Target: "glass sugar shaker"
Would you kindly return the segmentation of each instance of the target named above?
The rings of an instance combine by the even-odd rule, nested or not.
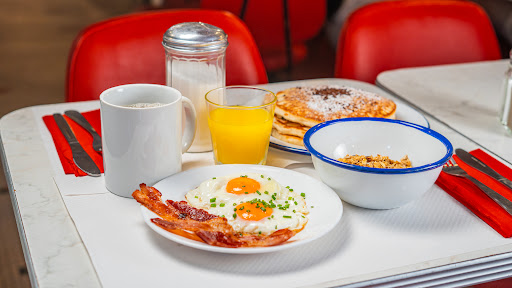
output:
[[[510,52],[510,59],[507,72],[506,71],[505,80],[503,100],[500,112],[500,121],[502,125],[506,128],[508,132],[512,132],[512,49]]]
[[[197,126],[194,140],[188,152],[203,152],[212,150],[211,139],[207,121],[208,117],[205,96],[208,91],[216,88],[225,86],[225,52],[228,45],[227,34],[221,29],[212,25],[200,22],[185,22],[170,27],[163,36],[163,44],[166,56],[166,84],[180,91],[183,95],[191,100],[197,113]]]

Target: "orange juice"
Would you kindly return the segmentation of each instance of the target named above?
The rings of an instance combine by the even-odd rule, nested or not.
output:
[[[236,108],[217,108],[210,111],[208,120],[212,141],[216,161],[225,164],[264,164],[267,154],[273,119],[273,109],[269,111],[263,108],[252,109]]]

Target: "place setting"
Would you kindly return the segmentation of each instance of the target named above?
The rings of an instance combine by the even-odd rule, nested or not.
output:
[[[109,284],[122,269],[134,275],[136,271],[123,260],[123,253],[149,269],[164,272],[168,267],[189,275],[193,274],[192,264],[200,262],[202,258],[222,257],[223,265],[199,282],[224,274],[224,268],[241,259],[264,261],[265,254],[273,259],[282,253],[286,259],[297,253],[315,260],[314,251],[328,259],[311,261],[311,267],[303,267],[303,275],[289,274],[310,284],[341,279],[396,269],[413,270],[423,263],[434,261],[440,265],[450,264],[451,256],[504,243],[512,234],[512,169],[481,149],[467,151],[452,145],[451,137],[435,130],[421,112],[372,85],[344,79],[319,79],[255,85],[225,85],[225,79],[216,73],[224,74],[223,53],[227,43],[218,28],[193,23],[192,29],[206,29],[198,37],[214,30],[219,40],[208,40],[215,50],[215,71],[208,70],[196,61],[187,61],[171,53],[196,53],[205,47],[196,43],[184,49],[181,37],[185,30],[182,24],[168,30],[162,39],[167,55],[167,85],[138,83],[115,86],[103,91],[92,109],[41,110],[49,155],[56,155],[54,181],[102,280]],[[477,242],[460,247],[449,232],[469,236],[468,227],[502,235],[491,243]],[[368,256],[372,264],[352,263],[366,251],[385,256],[378,259]],[[400,249],[413,252],[385,261]],[[435,237],[446,244],[433,253]],[[255,269],[256,274],[276,276],[261,267]],[[337,241],[344,244],[327,247],[314,246],[318,243],[332,243]],[[189,259],[179,259],[187,249],[194,249]],[[95,237],[99,232],[109,239],[101,242]],[[423,224],[429,232],[428,238],[419,229]],[[119,267],[110,276],[107,267]],[[436,214],[447,215],[446,219],[435,218]],[[345,269],[343,273],[335,273],[339,266]],[[221,275],[232,281],[233,275]],[[383,219],[389,219],[382,225],[377,224]],[[460,217],[448,218],[454,212]],[[416,245],[427,248],[416,251]]]

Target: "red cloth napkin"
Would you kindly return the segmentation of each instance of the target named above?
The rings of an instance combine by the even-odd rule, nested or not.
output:
[[[468,179],[450,175],[442,171],[436,182],[436,184],[469,209],[504,237],[508,238],[512,236],[512,216],[490,198]],[[464,169],[467,173],[508,199],[512,201],[512,191],[494,179],[462,162],[455,154],[453,157],[459,166]],[[502,163],[480,149],[469,152],[474,156],[505,177],[512,180],[512,170]]]
[[[57,125],[52,115],[47,115],[42,118],[44,122],[51,134],[59,157],[64,170],[65,174],[75,174],[75,176],[87,176],[87,174],[81,170],[74,164],[71,150],[69,145]],[[97,165],[102,173],[104,172],[103,167],[103,159],[101,154],[93,150],[92,145],[93,138],[90,133],[65,115],[63,115],[81,145]],[[98,133],[101,137],[101,128],[100,109],[81,113]]]

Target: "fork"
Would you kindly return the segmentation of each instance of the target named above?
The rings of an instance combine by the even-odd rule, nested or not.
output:
[[[493,200],[504,209],[512,216],[512,201],[509,200],[485,185],[481,182],[471,176],[457,164],[455,160],[452,158],[443,166],[442,171],[454,176],[463,177],[468,179],[481,189],[485,194]]]

